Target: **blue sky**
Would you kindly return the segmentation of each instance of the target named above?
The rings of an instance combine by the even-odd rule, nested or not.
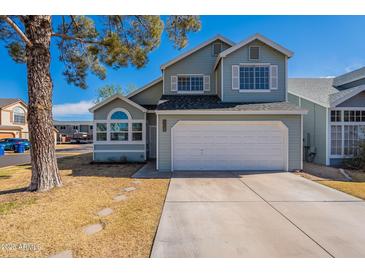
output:
[[[75,119],[79,120],[92,119],[87,109],[95,98],[97,89],[107,84],[116,84],[124,87],[131,83],[140,87],[161,75],[160,65],[219,33],[234,41],[238,42],[255,33],[260,33],[294,52],[294,56],[289,61],[289,77],[320,77],[335,76],[347,72],[365,65],[365,16],[201,16],[202,28],[200,32],[189,35],[189,45],[181,51],[175,49],[164,32],[160,47],[150,54],[148,64],[143,68],[138,70],[132,67],[124,68],[118,70],[108,69],[107,79],[103,81],[91,75],[88,76],[88,89],[84,90],[67,84],[62,74],[63,66],[58,60],[58,53],[56,48],[52,47],[52,56],[51,73],[54,85],[54,95],[53,100],[55,107],[54,118],[61,120]],[[6,50],[1,44],[0,49],[0,97],[19,97],[27,102],[26,66],[14,63],[8,55]]]

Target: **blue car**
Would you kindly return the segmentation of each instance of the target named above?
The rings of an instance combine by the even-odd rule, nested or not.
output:
[[[30,143],[27,139],[13,138],[3,138],[5,139],[0,139],[0,145],[5,145],[5,150],[9,151],[15,151],[15,145],[18,144],[23,143],[25,147],[26,150],[29,150],[30,148]]]

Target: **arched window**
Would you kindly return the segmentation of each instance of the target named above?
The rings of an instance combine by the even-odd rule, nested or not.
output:
[[[111,120],[128,120],[129,117],[128,116],[125,112],[121,111],[118,111],[114,112],[111,116]]]
[[[13,119],[14,123],[19,124],[25,124],[25,112],[22,108],[18,107],[15,107],[13,110]]]

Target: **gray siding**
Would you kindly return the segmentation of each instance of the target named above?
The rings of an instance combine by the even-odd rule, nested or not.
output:
[[[356,95],[342,103],[337,106],[338,107],[365,107],[365,91]]]
[[[230,102],[268,102],[285,101],[286,89],[286,82],[285,56],[281,53],[259,41],[256,40],[228,55],[227,57],[223,58],[223,101]],[[273,65],[278,65],[278,89],[269,92],[243,93],[236,90],[232,90],[232,65],[238,65],[241,63],[269,63]],[[260,46],[260,60],[254,61],[249,60],[249,46]]]
[[[94,161],[97,162],[143,162],[145,161],[144,157],[144,153],[138,152],[99,152],[95,151],[94,154]]]
[[[326,164],[326,148],[327,144],[326,135],[326,108],[324,107],[299,97],[295,95],[289,94],[288,98],[289,102],[295,103],[305,109],[308,110],[308,114],[303,116],[303,145],[308,147],[315,148],[316,152],[316,155],[313,162],[320,164]]]
[[[164,171],[169,171],[171,168],[171,129],[179,120],[220,121],[281,121],[288,127],[289,133],[289,170],[297,169],[301,169],[301,145],[301,115],[261,115],[259,116],[241,115],[172,115],[158,115],[159,122],[158,135],[159,136],[158,145],[158,152],[159,170]],[[167,119],[167,131],[162,133],[162,120]]]
[[[94,147],[94,151],[101,150],[144,150],[144,144],[95,144]]]
[[[156,105],[161,97],[162,96],[163,82],[161,81],[154,85],[131,97],[129,99],[141,105]]]
[[[178,92],[171,92],[171,76],[181,74],[199,74],[210,75],[210,91],[204,94],[215,94],[215,77],[213,71],[214,65],[216,61],[217,57],[212,55],[212,46],[213,42],[212,43],[204,47],[185,58],[172,65],[168,67],[164,70],[164,94],[175,94]],[[230,47],[230,46],[222,42],[223,47],[221,48],[224,50]]]
[[[122,100],[118,98],[116,98],[116,99],[94,111],[94,120],[107,120],[108,115],[113,109],[118,108],[123,108],[127,110],[131,115],[133,120],[134,119],[144,119],[144,112]]]
[[[295,95],[288,93],[288,101],[298,106],[300,106],[299,101],[299,97]]]

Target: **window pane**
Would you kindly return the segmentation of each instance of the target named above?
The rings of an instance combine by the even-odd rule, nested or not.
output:
[[[111,141],[128,141],[128,133],[126,132],[127,133],[119,132],[112,132],[111,131],[110,136]]]
[[[96,140],[99,141],[106,141],[107,139],[107,133],[99,133],[99,131],[96,135]]]
[[[192,76],[191,79],[191,90],[194,91],[203,91],[203,76]]]
[[[253,46],[249,48],[250,54],[250,59],[256,60],[259,59],[259,47],[257,46]]]
[[[269,67],[267,66],[244,66],[240,67],[240,89],[258,89],[265,90],[269,89]]]
[[[100,132],[107,131],[107,127],[106,123],[97,123],[96,128],[97,132]]]
[[[347,122],[349,121],[349,111],[344,111],[344,121]]]
[[[110,130],[113,132],[128,131],[128,123],[111,123],[110,126],[111,126]]]
[[[190,77],[188,76],[178,76],[178,91],[189,91],[191,90],[190,81]]]
[[[142,131],[142,123],[133,123],[132,126],[132,131]]]
[[[342,126],[331,126],[331,155],[341,155],[342,153]]]
[[[132,140],[135,141],[141,141],[142,139],[142,133],[132,133]]]
[[[114,112],[111,116],[111,119],[114,120],[125,120],[125,119],[127,120],[128,119],[128,115],[124,112],[120,111],[118,111]]]

